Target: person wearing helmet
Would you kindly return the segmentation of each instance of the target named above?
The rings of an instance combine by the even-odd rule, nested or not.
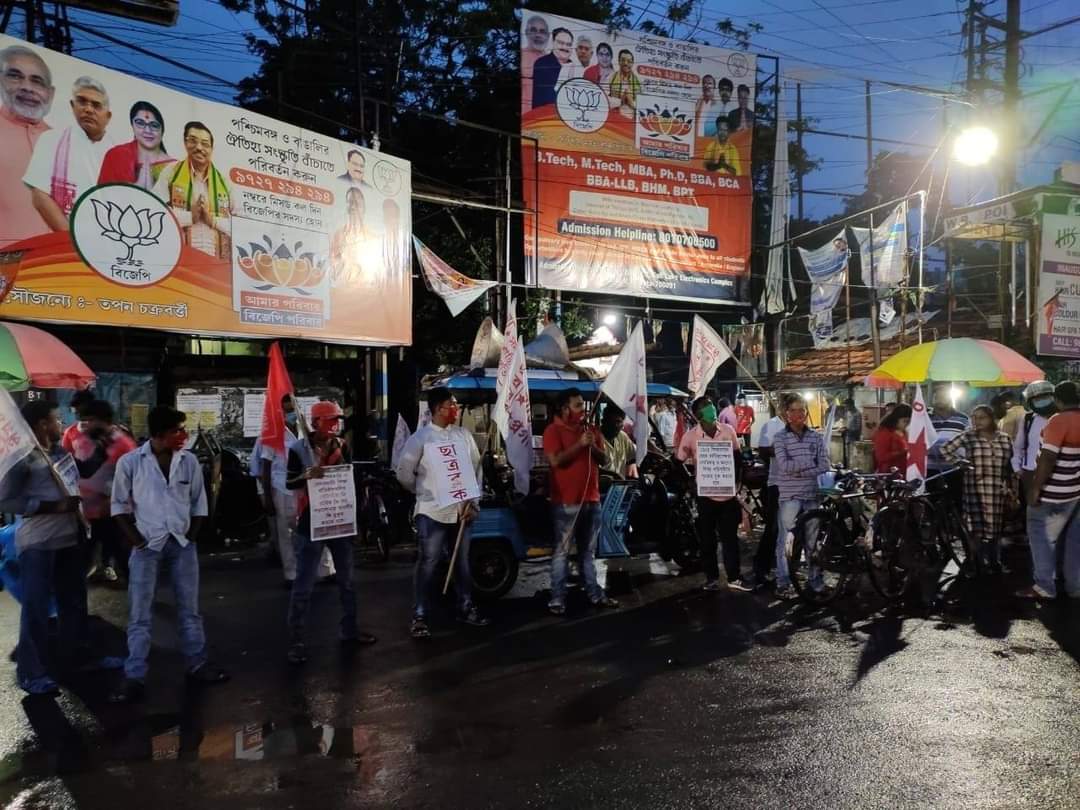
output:
[[[1054,384],[1044,380],[1030,383],[1023,392],[1024,400],[1029,409],[1016,425],[1012,435],[1014,450],[1012,458],[1012,466],[1015,473],[1020,477],[1022,483],[1021,494],[1025,494],[1033,476],[1041,445],[1042,433],[1049,419],[1057,410],[1054,397]]]
[[[349,451],[339,436],[344,415],[339,405],[332,401],[319,401],[311,407],[311,433],[307,439],[294,442],[289,450],[286,484],[289,489],[297,492],[297,523],[293,534],[297,565],[297,570],[291,593],[288,615],[289,645],[287,656],[289,663],[300,664],[308,659],[304,635],[311,597],[324,548],[329,549],[334,562],[342,609],[340,638],[343,645],[372,644],[377,640],[372,634],[360,631],[357,626],[355,590],[353,584],[353,537],[342,537],[316,541],[311,540],[311,517],[307,481],[324,477],[324,467],[350,464]]]

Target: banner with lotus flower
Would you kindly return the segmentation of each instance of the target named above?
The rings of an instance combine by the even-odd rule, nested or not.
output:
[[[0,99],[0,271],[7,295],[0,304],[0,318],[140,327],[197,334],[300,338],[368,345],[408,345],[411,341],[411,168],[407,161],[220,103],[207,101],[6,36],[0,36],[0,62],[5,76]]]

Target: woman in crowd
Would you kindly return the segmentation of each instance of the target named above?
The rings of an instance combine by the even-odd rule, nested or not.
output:
[[[942,456],[949,461],[957,461],[962,457],[967,459],[973,466],[964,472],[963,489],[963,511],[977,555],[978,565],[995,573],[1000,571],[1000,543],[1004,514],[1013,476],[1011,467],[1012,445],[1011,439],[998,429],[993,409],[987,405],[978,405],[971,412],[971,427],[943,445],[941,449]]]
[[[137,101],[130,109],[129,117],[134,137],[132,141],[112,148],[105,154],[98,180],[98,184],[113,183],[133,184],[148,190],[153,189],[162,168],[173,161],[167,153],[163,141],[164,119],[157,107],[147,101]]]
[[[903,473],[907,467],[908,444],[906,434],[912,415],[911,406],[899,403],[880,422],[873,436],[874,469],[876,473],[888,473],[895,469]]]

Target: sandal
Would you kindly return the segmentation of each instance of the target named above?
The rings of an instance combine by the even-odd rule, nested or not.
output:
[[[195,683],[206,685],[220,684],[228,681],[231,677],[228,672],[219,666],[208,662],[187,673],[188,680]]]
[[[410,631],[411,637],[415,639],[426,639],[431,637],[431,632],[425,620],[421,617],[417,617],[412,620]]]

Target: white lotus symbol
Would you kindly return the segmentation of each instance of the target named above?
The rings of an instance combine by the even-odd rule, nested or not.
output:
[[[114,202],[91,199],[97,223],[102,229],[102,235],[114,241],[120,242],[127,247],[128,253],[123,261],[131,261],[135,246],[157,245],[163,229],[164,212],[151,212],[149,208],[136,210],[130,204],[122,208]]]
[[[600,108],[601,95],[599,89],[595,89],[577,86],[571,86],[567,88],[567,98],[570,106],[579,112],[578,120],[583,122],[587,121],[586,112]]]

